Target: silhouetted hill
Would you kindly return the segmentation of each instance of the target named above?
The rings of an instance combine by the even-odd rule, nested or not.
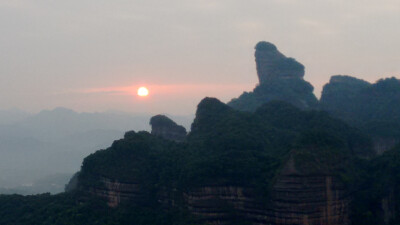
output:
[[[374,84],[370,84],[364,81],[349,77],[333,76],[328,84],[324,86],[321,98],[321,105],[322,109],[326,110],[339,117],[351,123],[358,124],[367,123],[373,121],[383,121],[400,122],[400,108],[398,102],[400,102],[400,79],[392,78],[381,79]]]
[[[255,58],[259,83],[252,92],[245,92],[239,97],[232,100],[227,104],[236,109],[247,111],[255,111],[260,106],[270,101],[277,100],[285,101],[303,109],[311,109],[317,107],[318,101],[313,93],[313,86],[303,79],[304,73],[304,66],[292,58],[288,58],[278,51],[275,45],[267,42],[259,42],[256,46]]]
[[[165,138],[170,140],[179,141],[177,142],[183,141],[186,137],[187,133],[185,128],[184,127],[177,124],[172,120],[166,116],[164,115],[155,115],[157,116],[153,116],[150,120],[150,124],[152,128],[151,130],[151,134],[157,136]]]
[[[321,97],[320,104],[322,109],[332,113],[337,116],[343,119],[350,120],[353,118],[352,113],[357,106],[354,105],[353,99],[357,97],[361,90],[371,86],[371,84],[367,82],[350,76],[345,76],[337,75],[331,77],[330,82],[324,86],[323,91]]]
[[[400,80],[393,78],[382,79],[373,84],[354,78],[346,76],[333,76],[328,84],[324,86],[321,99],[321,109],[328,111],[331,115],[344,120],[353,125],[358,127],[370,135],[374,137],[375,147],[379,153],[392,148],[395,144],[400,142]]]
[[[127,132],[123,139],[114,142],[110,148],[96,152],[85,159],[78,177],[78,190],[86,195],[97,196],[106,200],[111,207],[119,207],[127,203],[142,207],[167,208],[174,210],[188,209],[192,213],[210,222],[232,222],[237,219],[249,222],[257,220],[261,224],[275,223],[279,218],[274,216],[279,205],[286,201],[293,201],[294,196],[288,195],[296,189],[301,196],[320,192],[318,185],[326,186],[327,179],[334,185],[327,187],[341,194],[337,196],[325,196],[325,192],[318,194],[318,198],[310,196],[301,203],[291,203],[280,209],[280,216],[293,216],[300,221],[304,213],[310,213],[315,220],[331,221],[328,224],[344,224],[349,219],[347,214],[334,214],[330,217],[324,214],[325,207],[315,208],[313,213],[304,210],[301,205],[313,208],[320,204],[330,207],[349,207],[347,196],[360,178],[355,161],[362,159],[357,156],[371,155],[370,141],[356,130],[322,112],[304,112],[283,102],[273,102],[264,106],[254,113],[236,111],[216,99],[207,98],[200,102],[191,131],[185,142],[179,143],[160,138],[145,132]],[[293,186],[281,183],[288,179],[297,182],[311,182],[308,187]],[[282,191],[286,196],[284,200],[279,197]],[[335,203],[329,202],[328,198],[335,198]],[[270,217],[259,217],[260,212]],[[244,195],[246,200],[239,196],[239,192]]]

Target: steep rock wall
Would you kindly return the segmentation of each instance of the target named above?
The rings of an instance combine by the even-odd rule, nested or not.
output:
[[[210,185],[194,188],[184,193],[168,190],[161,191],[158,202],[167,207],[185,207],[194,215],[211,224],[230,224],[234,221],[244,221],[252,224],[267,225],[344,225],[349,224],[349,199],[343,185],[337,178],[326,175],[302,175],[287,167],[285,168],[273,185],[268,202],[262,199],[254,188],[241,186],[223,185],[214,186]],[[137,183],[128,183],[100,177],[101,186],[88,188],[90,193],[106,199],[110,207],[117,207],[121,202],[128,201],[139,205],[145,203],[145,190]],[[382,204],[388,205],[384,201]]]
[[[250,221],[257,224],[258,220],[262,220],[266,216],[265,213],[268,213],[263,206],[262,202],[259,201],[255,194],[254,189],[246,187],[232,186],[208,186],[196,188],[184,194],[184,197],[187,207],[191,213],[201,218],[205,221],[211,224],[229,224],[233,221],[238,220]]]
[[[128,183],[117,181],[113,181],[112,179],[101,177],[99,179],[102,185],[91,187],[88,188],[89,193],[93,194],[102,198],[106,199],[109,206],[112,207],[116,207],[123,201],[129,201],[135,203],[135,202],[139,203],[143,201],[144,197],[144,193],[142,189],[137,183]]]
[[[349,200],[342,184],[336,178],[329,176],[309,176],[287,175],[282,175],[277,181],[274,187],[272,198],[274,216],[272,224],[282,224],[323,225],[342,225],[349,224],[348,212],[349,208]]]
[[[254,224],[265,225],[269,224],[274,225],[343,225],[350,224],[348,212],[349,208],[349,200],[343,186],[336,178],[329,176],[310,176],[284,175],[279,177],[273,188],[270,203],[261,202],[254,189],[246,187],[228,186],[212,186],[197,188],[185,194],[186,203],[188,208],[193,214],[201,217],[210,224],[229,224],[234,220],[242,220]]]
[[[229,224],[234,220],[242,220],[253,224],[266,225],[345,225],[350,224],[349,217],[349,204],[350,200],[343,184],[338,178],[328,175],[318,175],[302,174],[297,171],[295,167],[292,158],[285,165],[272,188],[269,200],[262,200],[254,188],[235,186],[212,186],[200,187],[192,190],[184,195],[188,209],[194,214],[204,218],[204,220],[212,224]]]

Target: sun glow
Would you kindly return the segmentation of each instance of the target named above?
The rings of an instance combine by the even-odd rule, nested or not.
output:
[[[143,97],[148,96],[149,92],[149,90],[145,87],[140,87],[137,92],[138,96],[139,96]]]

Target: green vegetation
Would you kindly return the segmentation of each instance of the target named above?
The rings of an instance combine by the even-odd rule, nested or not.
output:
[[[334,76],[329,84],[325,85],[321,99],[321,108],[329,112],[333,115],[361,128],[373,136],[384,137],[400,137],[400,80],[394,78],[381,79],[374,84],[370,84],[364,81],[349,77],[343,77]]]
[[[100,199],[92,198],[76,193],[69,193],[55,195],[45,194],[29,196],[11,195],[0,195],[0,224],[5,225],[104,225],[129,225],[133,224],[138,225],[184,225],[195,224],[193,218],[183,211],[166,211],[160,208],[154,208],[139,207],[127,204],[115,209],[107,206],[105,202]]]
[[[355,193],[352,208],[352,216],[354,224],[374,225],[387,223],[393,225],[400,224],[400,204],[400,195],[398,191],[400,188],[400,144],[398,146],[371,161],[369,165],[366,169],[367,175],[361,183],[360,181],[359,191]]]
[[[185,143],[178,143],[166,140],[153,136],[146,132],[128,132],[123,139],[114,142],[109,149],[99,151],[87,157],[84,161],[80,175],[81,185],[87,188],[99,185],[99,178],[103,177],[126,182],[140,183],[146,192],[146,202],[157,205],[157,195],[162,187],[184,191],[194,187],[198,187],[206,185],[232,185],[251,186],[260,190],[260,196],[268,196],[271,184],[288,157],[293,151],[299,164],[299,168],[308,167],[312,170],[304,170],[305,173],[342,174],[343,167],[350,165],[357,155],[364,156],[372,154],[369,140],[357,130],[348,126],[340,121],[329,117],[326,113],[313,111],[305,112],[283,102],[272,102],[260,108],[255,113],[236,111],[216,99],[206,98],[199,105],[195,120],[192,126],[192,130]],[[313,161],[301,160],[315,155],[324,159],[323,165],[312,165]],[[319,166],[324,166],[324,170]]]

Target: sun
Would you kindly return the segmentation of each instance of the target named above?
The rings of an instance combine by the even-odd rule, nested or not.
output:
[[[139,96],[143,97],[148,96],[149,92],[149,90],[145,87],[140,87],[137,91],[138,96]]]

